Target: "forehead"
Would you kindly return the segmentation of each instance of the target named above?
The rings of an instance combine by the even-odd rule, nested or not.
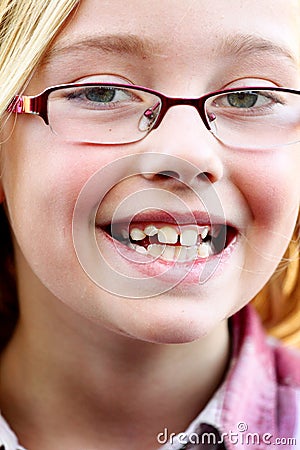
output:
[[[299,88],[300,32],[300,0],[216,0],[212,3],[205,0],[132,0],[125,2],[121,0],[81,0],[79,6],[62,27],[45,56],[36,73],[34,92],[50,85],[67,83],[98,73],[118,74],[133,83],[146,85],[173,95],[172,88],[179,95],[178,87],[182,88],[182,80],[193,83],[197,78],[202,84],[197,88],[207,91],[220,89],[235,80],[249,77],[271,80],[274,84]]]
[[[132,0],[128,3],[121,0],[81,0],[78,10],[57,38],[62,43],[76,37],[94,34],[138,34],[154,41],[158,50],[171,46],[179,47],[183,39],[195,41],[196,47],[206,48],[213,47],[215,42],[227,33],[254,34],[276,41],[283,46],[292,47],[294,52],[299,56],[300,40],[300,0],[230,0],[214,0],[213,5],[205,0]],[[205,40],[197,40],[205,36]]]

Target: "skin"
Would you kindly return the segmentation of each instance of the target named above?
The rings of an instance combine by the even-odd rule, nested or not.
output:
[[[14,236],[21,315],[15,334],[2,356],[0,402],[3,413],[18,435],[22,444],[32,449],[141,449],[157,448],[156,435],[166,427],[173,432],[181,432],[205,405],[222,380],[228,361],[230,348],[227,319],[252,299],[274,271],[292,235],[298,213],[300,192],[299,169],[299,144],[280,151],[244,152],[224,147],[207,132],[194,108],[179,106],[170,110],[159,128],[140,143],[109,147],[83,146],[65,142],[55,135],[36,117],[19,116],[11,137],[3,146],[3,176],[1,180],[1,196],[6,202]],[[76,14],[64,26],[26,88],[26,94],[35,95],[48,86],[82,80],[95,80],[96,75],[111,74],[122,80],[156,89],[170,96],[194,97],[218,89],[251,85],[299,87],[299,4],[291,0],[288,9],[284,0],[240,1],[217,1],[213,8],[202,0],[195,2],[163,1],[139,2],[84,0]],[[239,229],[241,236],[231,257],[221,272],[202,286],[192,283],[180,284],[170,291],[154,298],[138,300],[120,298],[102,290],[87,277],[77,260],[72,241],[72,215],[77,198],[86,181],[99,170],[122,156],[155,152],[180,158],[200,168],[196,182],[201,186],[201,173],[207,174],[222,204],[225,214]],[[140,174],[116,185],[105,198],[97,214],[98,220],[110,220],[115,209],[126,196],[141,189],[159,188],[179,196],[194,210],[200,207],[188,188],[173,179],[156,175],[169,168],[158,159],[151,168],[152,175]],[[89,36],[103,35],[108,33],[129,33],[152,40],[152,51],[134,55],[90,49],[62,54],[58,49]],[[267,39],[288,51],[292,58],[261,50],[245,54],[221,45],[226,35],[249,34]],[[135,275],[124,258],[113,254],[113,259],[130,275]],[[101,234],[97,240],[104,253],[109,255],[112,249]],[[52,437],[48,429],[57,430]]]

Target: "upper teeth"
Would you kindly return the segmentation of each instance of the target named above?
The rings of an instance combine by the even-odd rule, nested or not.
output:
[[[155,225],[147,225],[143,230],[138,228],[132,228],[130,232],[130,236],[132,240],[137,241],[143,240],[147,236],[152,237],[157,235],[157,239],[160,243],[167,244],[174,244],[178,242],[183,246],[193,246],[197,244],[200,236],[202,240],[206,238],[208,234],[211,230],[211,227],[207,226],[199,226],[193,225],[181,226],[179,231],[177,227],[169,225],[165,225],[158,229]]]
[[[160,243],[173,244],[177,242],[178,240],[178,236],[177,231],[173,228],[169,226],[164,226],[158,230],[158,240]]]
[[[146,236],[145,232],[137,228],[133,228],[130,233],[131,238],[136,241],[143,240]]]
[[[150,225],[145,227],[144,232],[147,236],[153,236],[157,234],[158,233],[158,229],[153,225]]]
[[[198,230],[196,229],[190,228],[186,228],[188,229],[184,229],[180,235],[180,244],[184,246],[189,246],[196,245],[198,238]]]

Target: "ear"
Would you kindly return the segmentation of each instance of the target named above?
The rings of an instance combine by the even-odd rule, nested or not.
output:
[[[3,182],[2,177],[0,172],[0,204],[2,204],[3,203],[5,199],[5,195],[3,186]],[[0,170],[2,170],[2,168],[0,165]]]
[[[1,144],[2,140],[0,142],[0,205],[4,202],[5,198],[5,196],[3,184],[3,178],[4,166],[4,162],[3,149]],[[0,140],[2,137],[2,135],[0,135]],[[0,449],[1,450],[1,447]]]
[[[2,186],[0,183],[0,204],[4,202],[5,197],[4,192],[2,188]]]
[[[5,198],[4,189],[3,191],[2,181],[0,177],[0,204],[2,204],[4,202]]]

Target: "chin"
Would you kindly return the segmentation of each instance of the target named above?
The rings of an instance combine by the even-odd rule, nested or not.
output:
[[[128,333],[129,336],[136,339],[147,342],[159,344],[181,344],[190,343],[206,337],[213,333],[223,321],[211,320],[202,316],[202,321],[200,318],[201,316],[197,314],[188,313],[184,310],[178,313],[170,312],[169,314],[153,316],[148,315],[147,322],[143,321],[133,332]]]

